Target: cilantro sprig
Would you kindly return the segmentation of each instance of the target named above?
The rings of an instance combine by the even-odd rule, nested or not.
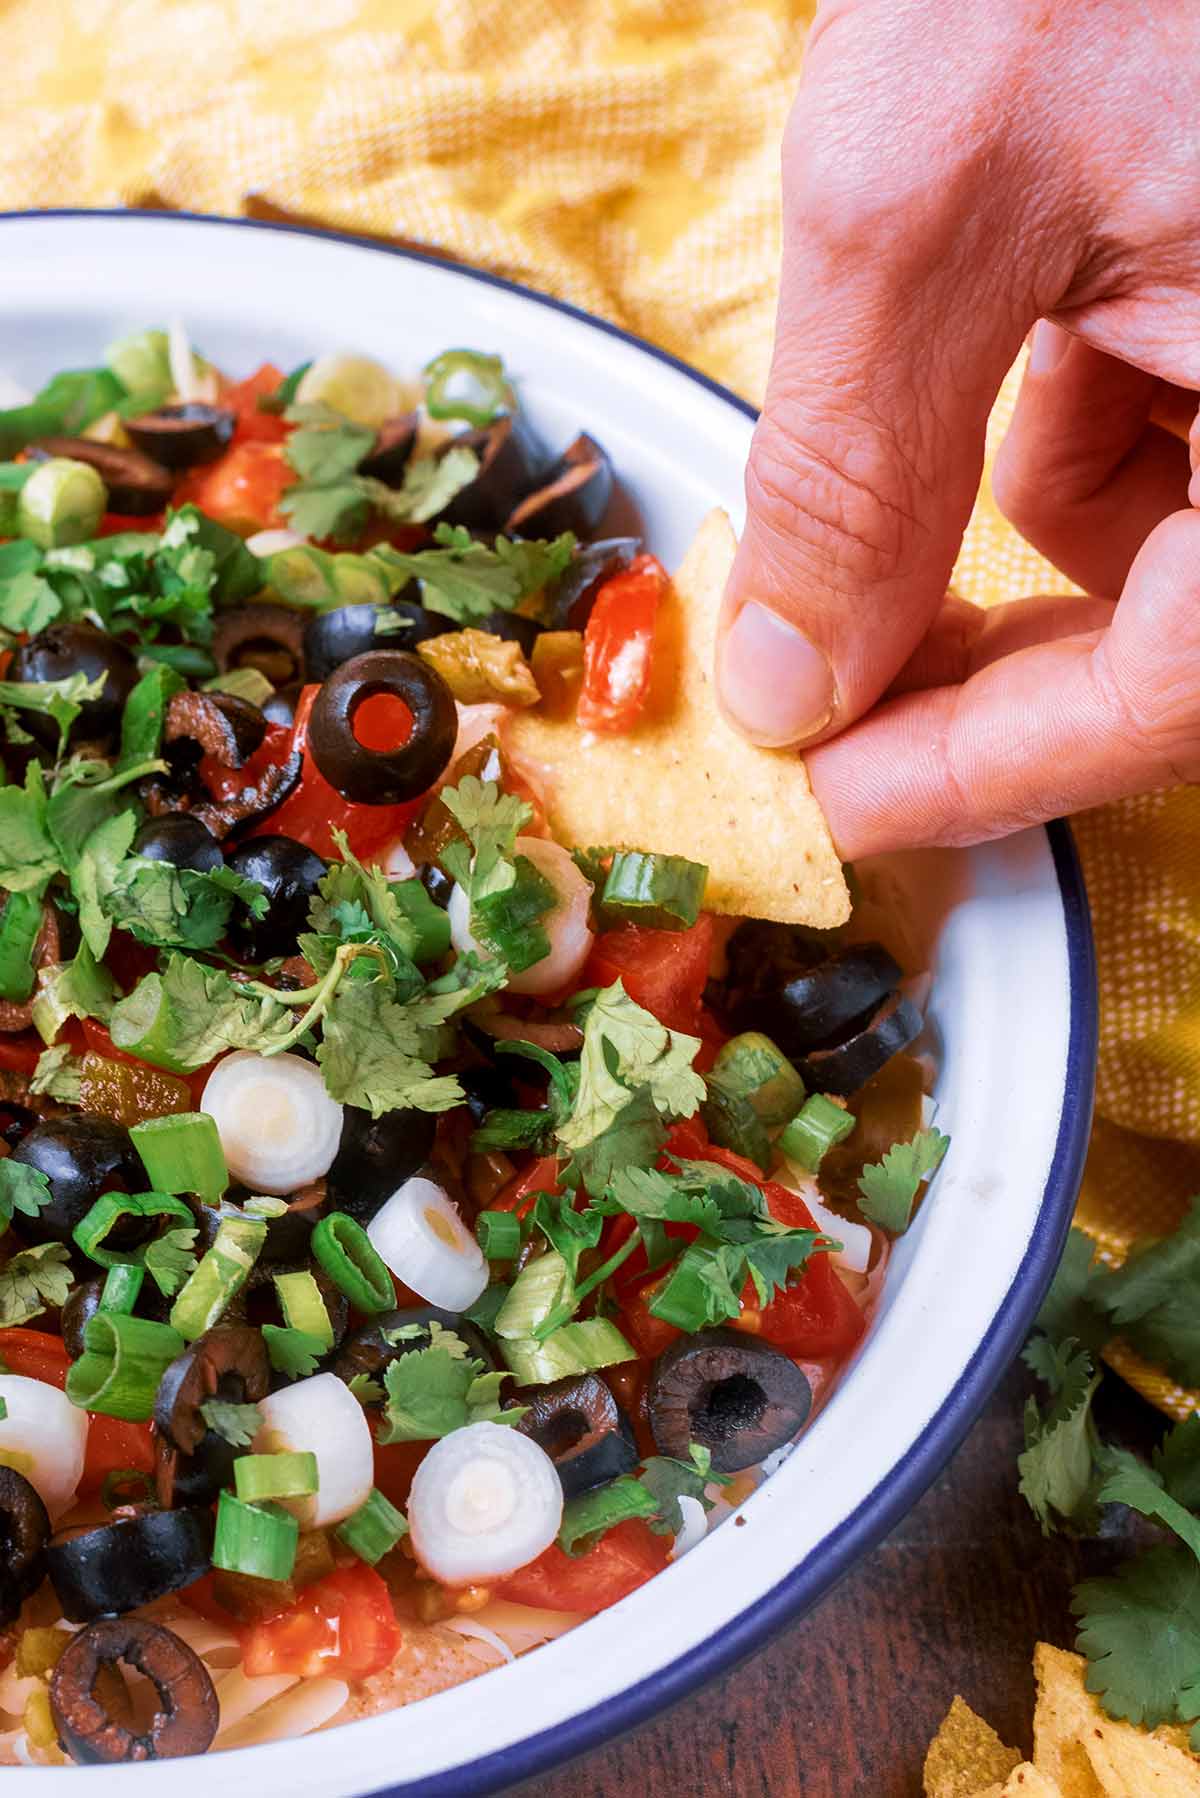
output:
[[[864,1167],[858,1181],[860,1195],[859,1208],[865,1216],[894,1234],[903,1233],[909,1225],[916,1196],[922,1184],[940,1165],[949,1146],[949,1138],[934,1128],[918,1132],[909,1142],[893,1144],[878,1163]]]
[[[385,1400],[384,1421],[376,1439],[381,1443],[436,1440],[470,1423],[485,1421],[514,1424],[526,1413],[522,1407],[501,1408],[500,1389],[508,1374],[489,1371],[483,1361],[470,1355],[463,1338],[433,1322],[429,1327],[430,1341],[428,1347],[410,1349],[390,1362],[384,1374]]]

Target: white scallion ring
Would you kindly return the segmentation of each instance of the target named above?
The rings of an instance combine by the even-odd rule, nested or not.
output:
[[[223,1058],[208,1077],[200,1109],[213,1117],[230,1174],[255,1193],[285,1196],[325,1175],[337,1154],[342,1133],[343,1109],[327,1092],[319,1067],[290,1052],[266,1058],[252,1051],[237,1051]]]
[[[434,1577],[453,1586],[508,1574],[536,1559],[555,1539],[561,1520],[563,1498],[560,1480],[550,1457],[535,1442],[509,1427],[481,1421],[455,1431],[434,1444],[420,1464],[412,1482],[407,1513],[416,1557]]]
[[[464,1225],[455,1206],[441,1187],[422,1175],[412,1176],[387,1200],[368,1227],[367,1234],[377,1253],[395,1276],[431,1304],[453,1311],[463,1311],[478,1299],[488,1283],[488,1265],[474,1236]]]
[[[37,1489],[53,1521],[70,1507],[84,1467],[88,1428],[88,1413],[72,1404],[63,1392],[43,1381],[23,1376],[0,1374],[0,1396],[8,1410],[0,1423],[0,1454]]]
[[[365,1503],[372,1489],[374,1476],[373,1439],[361,1405],[343,1382],[333,1373],[323,1373],[295,1382],[259,1402],[263,1425],[254,1442],[255,1453],[312,1452],[318,1461],[318,1491],[313,1497],[283,1501],[305,1528],[317,1528],[341,1521]]]

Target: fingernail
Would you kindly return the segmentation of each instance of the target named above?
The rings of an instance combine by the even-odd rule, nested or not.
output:
[[[1029,371],[1038,376],[1049,375],[1059,366],[1072,341],[1070,335],[1052,322],[1043,319],[1038,321],[1034,329],[1029,362]]]
[[[751,740],[765,746],[782,747],[806,741],[828,723],[835,709],[833,671],[827,657],[795,627],[757,601],[745,603],[724,638],[719,657],[720,692],[728,714]]]

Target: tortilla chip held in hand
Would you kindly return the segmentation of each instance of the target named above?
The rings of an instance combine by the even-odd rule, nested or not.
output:
[[[505,746],[543,782],[549,823],[556,839],[571,848],[624,847],[686,857],[709,868],[704,904],[711,911],[825,928],[836,927],[849,917],[850,899],[839,860],[801,758],[791,751],[762,749],[745,741],[722,717],[716,696],[713,665],[721,598],[737,542],[725,513],[709,513],[661,602],[656,629],[652,684],[646,711],[629,732],[618,735],[584,732],[575,721],[575,686],[554,700],[514,716],[505,727]]]

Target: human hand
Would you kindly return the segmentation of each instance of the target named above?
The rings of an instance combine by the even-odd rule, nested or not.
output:
[[[1137,11],[1089,0],[826,0],[819,9],[784,147],[784,253],[775,360],[747,468],[748,520],[726,597],[718,673],[727,713],[758,742],[801,745],[839,847],[847,859],[898,846],[977,841],[1119,796],[1200,777],[1200,512],[1190,511],[1187,433],[1200,387],[1200,11],[1193,0],[1151,0]],[[980,478],[987,414],[1022,341],[1039,318],[1016,414],[994,474],[997,501],[1026,537],[1095,598],[1034,597],[984,612],[944,595]]]

